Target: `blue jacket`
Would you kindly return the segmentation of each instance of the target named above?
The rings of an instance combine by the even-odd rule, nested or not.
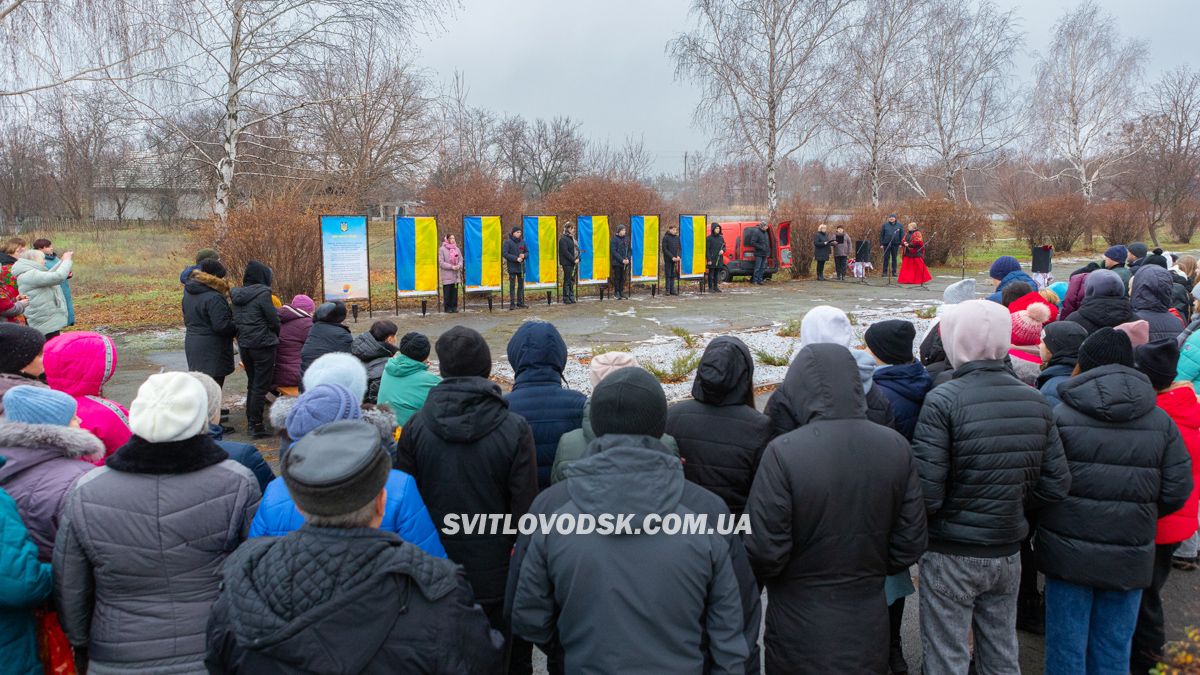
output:
[[[1185,381],[1194,382],[1200,380],[1200,330],[1196,330],[1189,335],[1181,348],[1180,355],[1177,365],[1177,372],[1176,381]],[[1200,322],[1199,318],[1195,322]]]
[[[248,444],[223,440],[223,432],[220,425],[209,425],[210,436],[228,454],[229,458],[250,469],[259,483],[260,491],[265,491],[267,485],[276,477],[271,469],[255,446]]]
[[[64,280],[60,285],[62,289],[66,305],[67,312],[68,326],[73,326],[76,322],[75,311],[73,303],[69,280]],[[61,260],[57,253],[52,256],[47,254],[44,265],[47,270],[54,268]]]
[[[560,437],[566,433],[581,428],[583,409],[587,399],[584,394],[562,387],[562,375],[567,359],[567,347],[557,329],[551,323],[530,321],[523,324],[509,341],[507,349],[508,359],[515,372],[515,382],[512,390],[506,397],[510,411],[524,417],[531,427],[537,449],[537,464],[539,489],[544,490],[550,485],[550,477]]]
[[[1008,273],[1000,283],[994,292],[985,299],[995,302],[1000,303],[1004,289],[1010,284],[1019,281],[1025,282],[1036,291],[1038,287],[1037,283],[1026,273],[1022,270],[1018,269]]]
[[[28,534],[15,502],[4,490],[0,489],[0,671],[6,675],[41,675],[43,669],[37,655],[36,625],[33,608],[49,597],[52,587],[51,564],[39,562],[37,548]]]
[[[894,417],[896,430],[911,442],[926,394],[932,388],[933,380],[924,366],[918,360],[908,364],[888,366],[876,368],[872,376],[874,382],[889,401]]]
[[[405,472],[392,469],[386,483],[387,501],[384,517],[379,529],[395,533],[402,539],[417,546],[431,556],[445,558],[446,554],[434,525],[413,478]],[[303,524],[303,517],[297,509],[282,479],[275,479],[267,486],[249,532],[249,538],[264,536],[282,536],[299,529]]]
[[[1073,367],[1061,364],[1047,366],[1038,377],[1039,389],[1052,409],[1062,402],[1058,395],[1058,386],[1072,377]]]

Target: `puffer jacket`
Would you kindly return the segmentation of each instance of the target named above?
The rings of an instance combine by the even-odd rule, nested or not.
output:
[[[312,327],[301,351],[301,377],[312,363],[325,354],[337,352],[350,353],[353,340],[350,328],[342,324],[323,321],[322,309],[318,308]]]
[[[272,292],[269,286],[262,284],[253,284],[235,288],[230,292],[234,320],[237,326],[237,338],[239,347],[245,349],[261,349],[279,345],[280,320],[272,299]]]
[[[1069,363],[1055,363],[1053,359],[1040,373],[1035,384],[1053,410],[1061,401],[1058,395],[1058,387],[1071,378],[1073,373],[1076,358],[1072,355]]]
[[[996,289],[992,294],[988,295],[986,299],[1000,304],[1003,292],[1010,284],[1017,282],[1022,282],[1026,283],[1032,288],[1036,290],[1038,286],[1034,280],[1023,270],[1018,269],[1010,272],[1002,279]]]
[[[275,477],[274,473],[257,448],[252,445],[223,439],[223,429],[221,425],[209,424],[209,434],[221,449],[225,451],[231,459],[241,464],[251,471],[255,477],[261,492],[265,490],[267,486]]]
[[[1169,311],[1172,307],[1172,290],[1175,286],[1170,272],[1156,265],[1144,265],[1139,268],[1133,279],[1130,306],[1139,318],[1147,321],[1149,325],[1149,340],[1174,339],[1182,332],[1185,326],[1181,320]]]
[[[1193,301],[1192,292],[1195,284],[1183,272],[1176,267],[1172,267],[1170,271],[1173,283],[1172,292],[1172,306],[1184,319],[1185,323],[1191,321]]]
[[[552,484],[565,479],[565,469],[574,462],[590,454],[589,449],[593,441],[597,439],[590,420],[590,398],[583,407],[580,428],[569,432],[563,435],[560,440],[556,452],[550,478]],[[669,434],[664,434],[659,440],[674,455],[679,455],[679,449],[676,439]]]
[[[301,383],[301,352],[313,325],[313,320],[310,312],[291,305],[285,305],[275,310],[280,323],[279,340],[276,352],[275,371],[275,387],[299,387]]]
[[[1132,277],[1133,271],[1123,263],[1110,268],[1104,267],[1119,275],[1121,279],[1123,288],[1126,289],[1126,297],[1127,297],[1130,281]]]
[[[429,371],[428,363],[418,362],[403,354],[398,352],[385,365],[378,392],[378,404],[387,406],[395,416],[395,423],[402,428],[408,421],[424,404],[429,393],[441,380],[438,376]]]
[[[446,557],[436,529],[412,477],[394,469],[389,474],[385,487],[387,494],[386,510],[379,529],[396,533],[401,539],[414,545],[434,557]],[[304,517],[297,509],[283,480],[277,478],[268,485],[250,528],[249,537],[282,536],[299,529],[304,525]]]
[[[61,284],[67,312],[68,327],[75,325],[75,313],[70,282],[70,276],[68,273],[68,279],[63,281]],[[50,270],[54,269],[62,260],[57,253],[47,253],[45,256],[45,269]]]
[[[1193,330],[1181,346],[1180,357],[1177,364],[1177,372],[1176,381],[1194,382],[1200,379],[1200,330]],[[1192,324],[1200,323],[1200,319],[1195,319]]]
[[[706,262],[708,266],[715,267],[719,267],[724,265],[724,256],[726,249],[726,243],[718,225],[716,232],[707,236],[705,240]]]
[[[865,392],[867,408],[867,418],[872,422],[895,429],[895,418],[889,400],[879,387],[874,385],[873,376],[875,365],[874,359],[864,351],[852,349],[852,356],[856,359],[860,381]],[[792,411],[798,409],[788,401],[789,392],[798,390],[794,387],[780,387],[769,398],[764,410],[772,425],[772,437],[784,434],[800,426],[800,422],[793,417]],[[805,378],[805,374],[790,368],[785,376],[785,384],[790,377],[799,381]]]
[[[684,460],[684,476],[690,481],[713,492],[723,499],[731,512],[736,515],[742,514],[763,452],[771,437],[770,420],[754,408],[753,381],[753,358],[747,346],[739,338],[719,337],[712,340],[704,351],[692,388],[692,399],[675,404],[668,409],[666,430],[678,443],[680,457]]]
[[[999,359],[967,362],[955,370],[953,379],[928,392],[911,443],[922,481],[929,520],[930,551],[976,557],[998,557],[1017,553],[1029,530],[1026,510],[1065,499],[1071,478],[1051,409],[1039,392],[1015,379]]]
[[[215,379],[225,377],[234,371],[233,339],[238,332],[227,297],[229,293],[229,283],[224,279],[196,270],[184,285],[182,307],[185,329],[184,349],[189,370],[205,373]]]
[[[525,261],[517,259],[523,254],[527,254],[527,248],[524,239],[516,239],[511,234],[503,241],[501,254],[506,262],[506,268],[508,275],[524,274]]]
[[[1093,295],[1086,295],[1079,308],[1070,314],[1068,320],[1078,323],[1091,335],[1102,327],[1114,327],[1121,324],[1135,321],[1139,319],[1130,306],[1128,298],[1124,296],[1099,295],[1094,293]]]
[[[3,394],[13,387],[25,385],[27,386],[46,387],[45,383],[38,379],[18,372],[19,373],[0,373],[0,422],[3,422],[4,408],[2,400]]]
[[[551,323],[536,321],[522,323],[507,345],[508,360],[515,373],[514,387],[505,397],[510,411],[524,417],[532,430],[536,446],[539,489],[544,489],[550,485],[550,477],[559,441],[564,434],[581,427],[582,413],[587,398],[583,393],[563,387],[563,374],[568,356],[566,345],[557,329]]]
[[[769,595],[765,639],[767,672],[805,672],[886,673],[888,621],[884,576],[908,570],[926,548],[926,520],[921,486],[908,442],[897,431],[867,421],[865,397],[847,348],[834,344],[814,344],[802,349],[790,368],[805,376],[788,380],[781,386],[793,388],[786,400],[800,426],[768,444],[747,503],[752,528],[745,541],[759,581],[766,584]]]
[[[502,673],[503,639],[474,602],[470,588],[459,567],[449,560],[431,557],[389,532],[373,529],[343,529],[304,527],[283,537],[251,540],[238,549],[222,569],[224,590],[214,605],[208,627],[208,672],[216,674],[277,675],[305,672],[332,675],[382,675],[394,673]]]
[[[933,380],[920,362],[915,361],[911,363],[876,368],[872,377],[876,387],[886,396],[895,420],[895,430],[911,441],[925,396],[933,385]]]
[[[363,362],[368,374],[368,386],[363,402],[370,404],[376,404],[381,379],[385,367],[388,361],[397,351],[395,347],[385,342],[380,342],[369,332],[364,332],[353,338],[349,352]]]
[[[62,260],[53,270],[47,270],[35,261],[26,259],[19,259],[11,266],[11,273],[16,280],[19,293],[29,296],[29,302],[25,309],[24,316],[29,326],[44,334],[59,331],[69,325],[67,304],[61,285],[66,281],[71,271],[73,260]]]
[[[514,553],[508,600],[514,634],[542,646],[559,638],[564,652],[566,673],[718,673],[742,675],[758,672],[755,649],[760,619],[759,593],[739,535],[718,533],[717,531],[672,536],[661,532],[633,537],[579,536],[537,533],[520,537]],[[704,514],[710,523],[731,517],[719,497],[685,480],[680,461],[656,439],[647,436],[607,435],[594,444],[595,452],[566,469],[566,479],[540,495],[529,511],[540,516],[627,513],[640,525],[650,513],[662,517]]]
[[[72,332],[48,342],[44,351],[43,363],[46,382],[54,389],[73,396],[77,404],[77,415],[81,421],[81,428],[88,430],[104,443],[106,455],[110,455],[129,440],[132,434],[128,424],[129,412],[123,405],[102,396],[103,386],[112,378],[118,363],[116,346],[110,337],[93,332]],[[103,464],[100,459],[95,464]]]
[[[514,521],[526,512],[537,493],[536,448],[528,422],[510,411],[497,385],[481,377],[450,377],[442,380],[430,393],[424,407],[408,421],[398,442],[396,468],[413,476],[435,523],[442,527],[442,543],[449,557],[464,566],[477,600],[484,606],[501,604],[515,535],[450,532],[445,526],[446,514],[512,514]]]
[[[109,459],[107,465],[82,477],[68,497],[53,552],[56,601],[64,631],[74,648],[86,648],[92,675],[138,672],[175,673],[202,672],[206,646],[205,628],[212,604],[219,592],[219,567],[245,538],[261,495],[252,472],[230,459],[206,433],[180,442],[152,444],[136,436]]]
[[[1076,311],[1082,303],[1085,295],[1087,275],[1092,271],[1100,269],[1099,265],[1093,262],[1081,269],[1076,271],[1069,277],[1067,290],[1065,295],[1062,299],[1059,318],[1064,321],[1069,315]]]
[[[1156,393],[1145,376],[1123,365],[1100,366],[1075,377],[1058,388],[1063,403],[1054,410],[1055,420],[1064,445],[1071,476],[1069,496],[1062,502],[1047,507],[1039,513],[1035,544],[1039,569],[1049,577],[1093,588],[1123,591],[1145,588],[1152,582],[1155,553],[1156,520],[1183,507],[1192,492],[1193,485],[1189,454],[1179,433],[1167,413],[1156,406]]]
[[[37,628],[33,609],[50,595],[53,584],[50,564],[39,561],[37,548],[29,537],[16,503],[0,488],[0,653],[3,657],[3,672],[7,675],[42,675],[43,667],[38,657]]]
[[[1200,405],[1192,386],[1178,386],[1157,394],[1157,406],[1167,413],[1175,424],[1178,430],[1190,457],[1193,482],[1193,488],[1184,506],[1178,511],[1161,517],[1158,522],[1155,545],[1174,544],[1184,541],[1197,531],[1197,521],[1200,514]]]
[[[8,422],[0,425],[0,455],[8,459],[0,469],[0,485],[16,502],[32,538],[38,548],[39,559],[49,562],[67,495],[80,477],[96,467],[82,459],[103,457],[104,444],[89,431],[62,426]]]

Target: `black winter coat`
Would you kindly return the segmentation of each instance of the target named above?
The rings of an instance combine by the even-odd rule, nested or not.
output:
[[[401,673],[502,673],[503,637],[489,626],[487,618],[476,603],[461,569],[450,560],[434,558],[390,532],[373,529],[302,528],[285,536],[257,538],[244,543],[223,566],[224,589],[213,607],[208,626],[208,667],[210,673],[279,674],[305,672],[335,675]]]
[[[615,267],[619,267],[624,264],[623,261],[631,258],[630,239],[626,236],[614,235],[610,242],[610,266]]]
[[[189,370],[201,372],[217,379],[226,376],[234,371],[233,339],[238,332],[228,300],[229,285],[226,280],[195,270],[185,284],[182,306],[185,329],[185,353]]]
[[[237,330],[238,346],[244,349],[255,349],[276,346],[279,342],[280,322],[274,305],[271,299],[271,288],[260,283],[235,288],[231,291],[232,311]]]
[[[1191,286],[1188,281],[1181,277],[1173,274],[1172,299],[1172,307],[1178,311],[1184,318],[1185,322],[1190,322],[1192,315],[1192,303]]]
[[[753,227],[744,229],[744,248],[751,249],[754,253],[755,257],[764,258],[770,256],[771,248],[770,234],[758,227]]]
[[[324,354],[338,352],[351,353],[353,338],[349,327],[339,323],[330,323],[323,321],[315,321],[301,350],[301,377],[313,363]]]
[[[526,513],[538,490],[534,437],[526,420],[510,411],[497,385],[481,377],[450,377],[443,380],[430,391],[425,404],[407,423],[397,445],[396,468],[413,475],[435,525],[441,528],[441,540],[450,559],[463,565],[480,604],[498,604],[503,600],[507,574],[515,535],[450,532],[443,526],[446,514],[512,514],[513,522]]]
[[[681,242],[679,236],[668,233],[662,237],[661,251],[664,262],[670,263],[674,257],[681,257],[682,253]]]
[[[501,253],[507,264],[507,273],[511,275],[524,273],[524,262],[517,259],[523,254],[527,254],[527,248],[523,239],[518,240],[510,236],[504,240]]]
[[[813,235],[814,253],[814,260],[819,261],[827,261],[830,257],[830,252],[835,242],[831,240],[830,236],[825,232],[818,232]]]
[[[753,391],[753,358],[747,346],[735,337],[717,337],[709,344],[698,368],[692,390],[693,399],[675,404],[668,409],[666,432],[676,439],[686,478],[720,496],[734,515],[743,513],[762,452],[771,438],[770,419],[755,409]]]
[[[909,444],[898,432],[867,421],[865,399],[852,355],[841,345],[817,344],[802,349],[795,362],[812,377],[813,386],[796,387],[796,381],[781,386],[795,388],[788,398],[793,416],[803,422],[799,428],[773,440],[766,449],[747,504],[753,532],[745,540],[759,581],[766,583],[770,600],[767,607],[765,642],[767,672],[856,673],[887,673],[888,617],[883,578],[913,565],[926,548],[926,523],[921,486]]]
[[[721,267],[724,263],[724,253],[726,249],[725,239],[721,233],[707,235],[705,240],[706,250],[706,261],[709,266],[716,267]]]
[[[362,362],[367,372],[367,380],[368,384],[363,403],[375,405],[377,401],[380,382],[387,363],[397,351],[396,347],[386,342],[380,342],[368,331],[354,337],[351,344],[350,352]]]
[[[1145,376],[1122,365],[1097,367],[1060,384],[1057,392],[1063,403],[1055,409],[1055,419],[1063,443],[1071,477],[1069,497],[1064,501],[1047,507],[1039,514],[1036,541],[1039,569],[1048,576],[1080,585],[1110,590],[1125,591],[1148,587],[1153,579],[1157,520],[1183,507],[1193,487],[1190,457],[1176,426],[1166,412],[1157,407],[1157,394]]]
[[[788,402],[788,391],[795,388],[780,386],[770,397],[763,411],[771,422],[771,436],[776,437],[793,430],[803,423],[795,418],[792,411],[796,408]],[[887,397],[877,386],[871,386],[865,395],[867,409],[866,414],[868,421],[895,429],[895,418]],[[811,376],[795,368],[790,368],[785,376],[785,383],[791,380],[812,384]]]
[[[1149,325],[1149,340],[1176,339],[1185,327],[1181,320],[1169,311],[1172,307],[1172,290],[1177,287],[1170,272],[1156,265],[1143,266],[1134,275],[1130,300],[1131,308],[1139,318],[1147,321]]]
[[[579,256],[579,251],[578,244],[574,237],[564,232],[558,239],[558,261],[560,265],[565,268],[572,268],[576,265],[576,261]]]
[[[1139,319],[1130,306],[1128,298],[1124,297],[1093,296],[1085,298],[1079,308],[1070,314],[1067,320],[1079,323],[1090,335],[1103,327],[1114,327],[1121,324],[1135,321]]]
[[[929,521],[930,551],[976,557],[996,557],[1015,554],[1028,533],[1026,510],[1065,499],[1071,481],[1052,410],[1039,392],[1012,376],[1002,361],[972,361],[956,369],[952,380],[933,389],[926,396],[912,443],[921,478]]]

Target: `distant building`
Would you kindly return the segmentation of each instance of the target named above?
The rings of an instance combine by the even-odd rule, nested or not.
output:
[[[212,216],[212,193],[197,174],[197,169],[188,166],[182,159],[172,159],[150,151],[140,153],[110,175],[98,177],[92,189],[92,217],[97,220],[200,220]]]

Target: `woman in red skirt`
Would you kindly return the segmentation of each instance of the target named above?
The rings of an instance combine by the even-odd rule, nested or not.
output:
[[[910,223],[909,231],[902,244],[904,248],[902,265],[897,280],[898,284],[916,284],[923,287],[932,277],[924,261],[924,255],[925,247],[922,234],[917,228],[916,223]]]

